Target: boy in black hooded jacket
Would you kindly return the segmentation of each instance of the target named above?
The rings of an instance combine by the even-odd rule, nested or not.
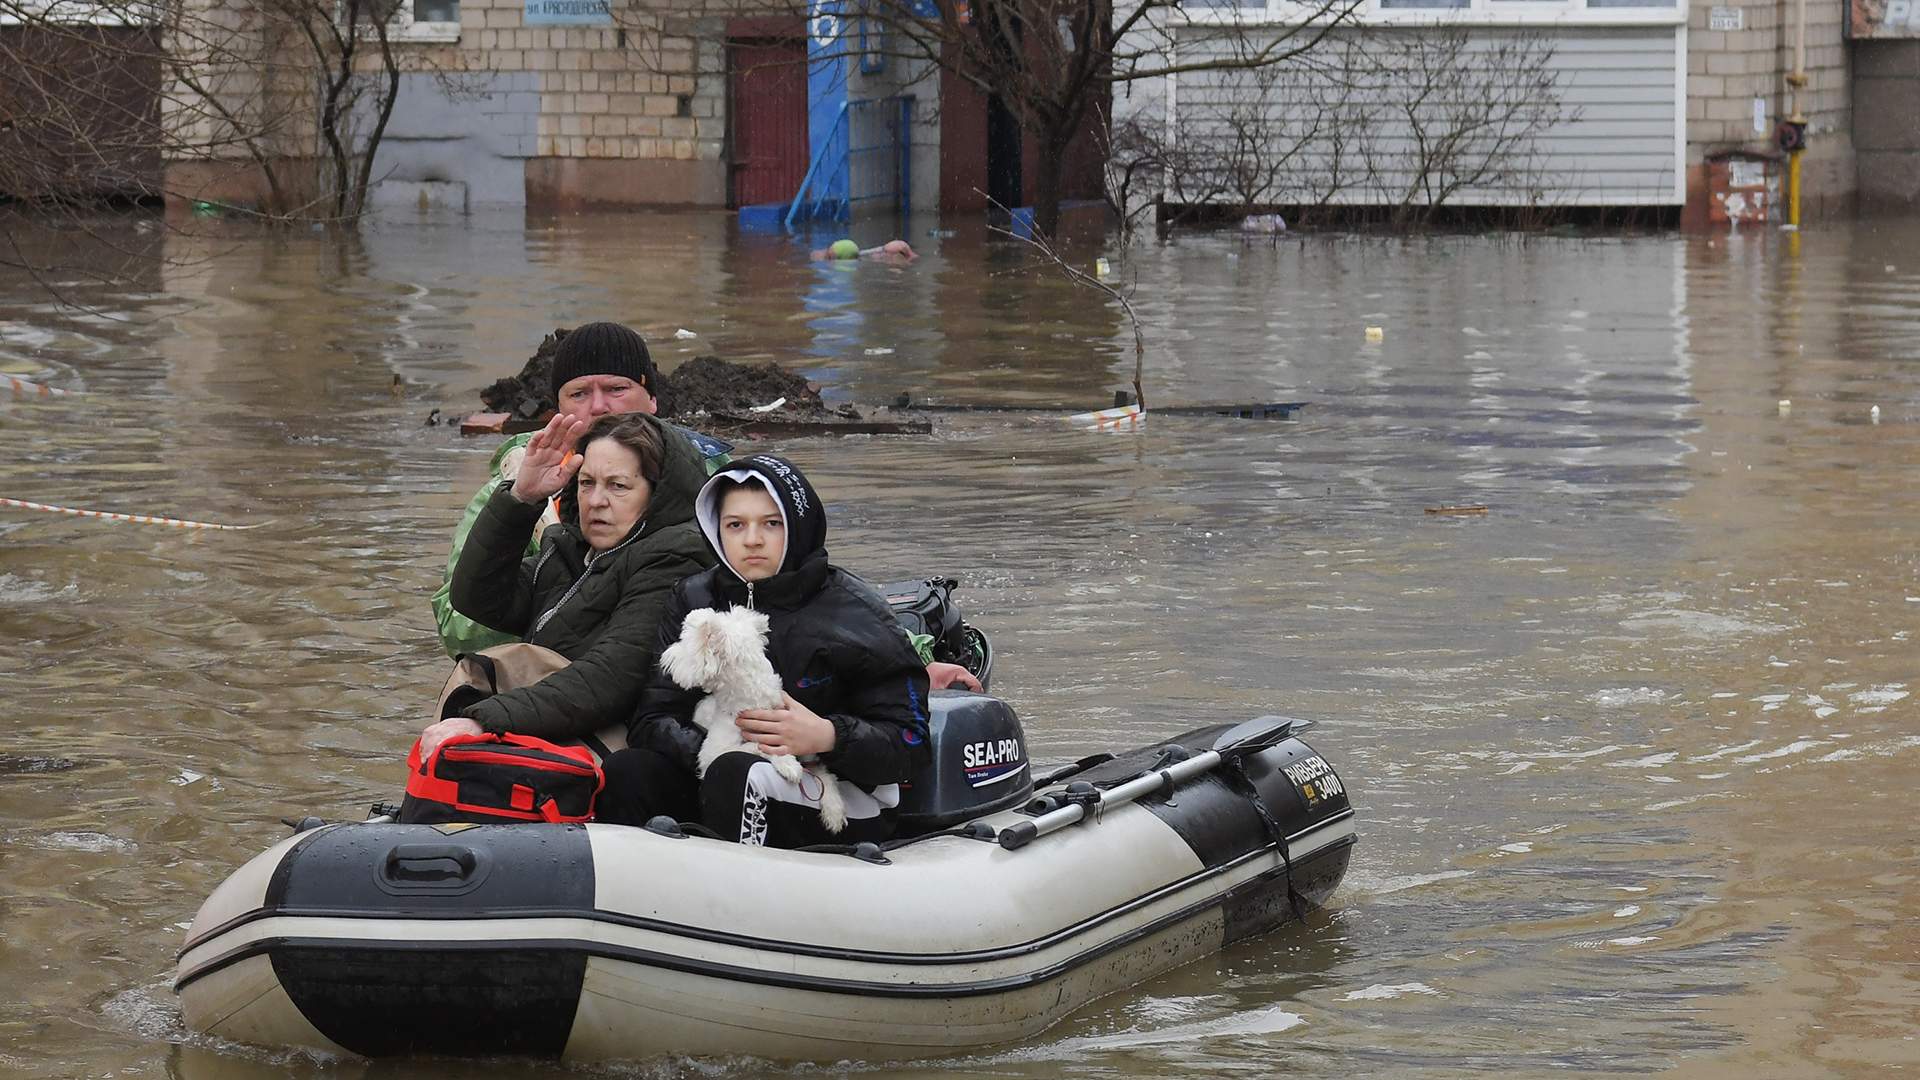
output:
[[[771,455],[755,455],[716,472],[696,499],[696,518],[722,563],[677,585],[662,617],[660,647],[677,642],[687,613],[702,608],[751,607],[769,616],[768,655],[785,688],[783,708],[744,711],[737,720],[743,735],[773,753],[816,756],[839,780],[849,822],[840,833],[827,833],[819,815],[819,779],[808,773],[798,784],[781,778],[761,755],[736,751],[719,757],[695,787],[696,758],[705,734],[690,720],[701,692],[682,689],[658,671],[644,692],[629,731],[630,749],[609,759],[598,819],[639,825],[655,812],[687,817],[697,801],[699,819],[725,839],[777,847],[883,839],[890,835],[901,783],[928,760],[927,671],[879,594],[862,579],[828,563],[824,507],[806,479],[791,463]]]

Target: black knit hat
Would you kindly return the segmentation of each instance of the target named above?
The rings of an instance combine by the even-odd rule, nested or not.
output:
[[[585,375],[607,375],[630,378],[653,393],[658,384],[658,370],[643,339],[633,330],[621,324],[610,322],[594,322],[580,326],[563,336],[555,349],[551,375],[551,391],[556,397],[567,382]]]

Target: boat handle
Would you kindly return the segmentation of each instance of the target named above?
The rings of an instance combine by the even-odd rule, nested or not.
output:
[[[412,883],[466,879],[473,873],[479,862],[472,848],[458,845],[426,844],[402,844],[390,849],[385,863],[384,875],[389,881]]]

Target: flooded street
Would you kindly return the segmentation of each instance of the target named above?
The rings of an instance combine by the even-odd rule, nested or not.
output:
[[[1235,235],[1108,249],[1145,322],[1149,403],[1310,401],[1293,422],[1157,416],[1142,433],[1079,432],[1055,416],[940,414],[933,436],[781,441],[829,501],[834,560],[875,579],[954,574],[964,609],[998,646],[995,688],[1020,710],[1037,760],[1053,762],[1264,712],[1300,715],[1353,794],[1362,840],[1332,911],[1097,1004],[1029,1044],[953,1061],[854,1070],[874,1077],[1634,1075],[1849,1078],[1920,1066],[1920,843],[1911,794],[1920,763],[1920,221],[1824,224],[1799,237],[1307,237],[1246,245]],[[310,235],[178,237],[126,227],[112,246],[42,237],[72,269],[42,284],[0,269],[0,372],[82,392],[62,399],[0,399],[0,497],[259,527],[212,533],[0,511],[0,1076],[396,1078],[578,1075],[540,1063],[341,1062],[220,1045],[184,1033],[169,983],[185,925],[212,887],[304,813],[351,818],[400,791],[404,755],[446,673],[428,606],[455,522],[497,442],[422,424],[428,410],[473,411],[478,386],[515,371],[553,326],[611,317],[640,328],[665,366],[708,352],[800,368],[835,400],[1104,404],[1131,379],[1132,341],[1120,309],[984,235],[929,240],[911,268],[810,263],[797,244],[734,238],[723,215],[382,223],[349,249]],[[788,1075],[787,1070],[739,1062],[635,1066],[639,1075]],[[108,266],[133,281],[101,286],[83,271]],[[1469,503],[1485,516],[1424,512]]]

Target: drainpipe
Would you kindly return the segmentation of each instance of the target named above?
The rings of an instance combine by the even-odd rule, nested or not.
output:
[[[1789,144],[1788,203],[1788,225],[1797,229],[1801,219],[1801,160],[1804,152],[1806,119],[1801,109],[1801,93],[1808,81],[1805,69],[1807,0],[1795,0],[1796,18],[1793,71],[1785,77],[1790,95],[1790,115],[1787,122],[1792,126],[1792,133],[1782,139]]]

